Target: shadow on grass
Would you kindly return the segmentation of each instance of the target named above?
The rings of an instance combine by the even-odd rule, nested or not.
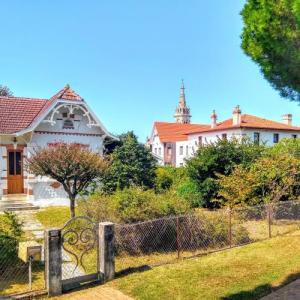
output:
[[[21,260],[17,259],[14,262],[7,266],[1,266],[0,279],[0,298],[2,296],[27,292],[29,291],[29,281],[28,264],[23,263]],[[33,263],[32,270],[32,290],[40,289],[44,289],[44,266],[39,263]]]
[[[224,297],[220,298],[223,300],[254,300],[259,299],[270,294],[271,293],[278,290],[288,284],[295,280],[300,278],[300,272],[296,273],[295,273],[288,276],[283,283],[275,288],[273,287],[269,284],[260,285],[255,288],[255,289],[248,291],[243,291]]]
[[[123,277],[133,273],[139,273],[151,270],[152,268],[148,265],[143,265],[143,266],[128,268],[115,273],[117,279],[118,278]]]

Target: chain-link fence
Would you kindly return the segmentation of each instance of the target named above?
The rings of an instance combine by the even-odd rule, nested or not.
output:
[[[178,259],[187,258],[203,254],[246,244],[289,233],[294,232],[300,229],[300,202],[282,202],[277,204],[262,205],[244,208],[226,209],[215,210],[213,211],[199,209],[192,214],[163,218],[134,224],[116,225],[116,272],[125,272],[134,269],[141,269],[171,262]]]
[[[173,262],[177,260],[187,258],[246,244],[286,234],[300,234],[300,202],[280,202],[280,203],[243,208],[212,210],[214,211],[198,209],[191,214],[161,218],[140,223],[115,225],[115,244],[116,272],[122,272],[144,269],[158,265]],[[27,259],[29,254],[24,252],[29,248],[42,247],[36,241],[20,243],[15,240],[2,240],[0,235],[0,296],[22,293],[32,290],[43,290],[45,285],[44,274],[43,255],[30,263]],[[63,241],[63,280],[97,272],[98,259],[97,240],[93,223],[82,224],[77,220],[71,230],[65,226],[62,231]]]
[[[37,241],[30,241],[18,242],[12,238],[4,237],[0,237],[0,298],[2,296],[23,293],[31,291],[43,290],[45,288],[44,271],[44,267],[42,253],[42,246],[37,245]],[[29,260],[28,257],[28,249],[31,249],[32,253]]]

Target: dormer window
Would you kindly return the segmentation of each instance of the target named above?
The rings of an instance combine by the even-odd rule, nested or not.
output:
[[[74,129],[74,126],[73,121],[69,119],[65,119],[63,125],[63,129]]]

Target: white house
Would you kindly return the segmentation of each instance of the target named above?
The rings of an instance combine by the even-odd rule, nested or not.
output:
[[[182,82],[180,92],[179,103],[175,112],[175,122],[154,122],[150,137],[146,142],[157,159],[160,165],[172,165],[177,167],[183,166],[186,160],[194,155],[195,151],[202,145],[216,141],[220,139],[226,139],[247,137],[256,142],[263,142],[270,146],[279,142],[280,139],[289,137],[294,138],[300,137],[300,127],[292,126],[292,114],[287,114],[283,115],[282,123],[247,114],[242,114],[240,107],[236,106],[233,111],[232,117],[218,123],[216,112],[213,111],[211,117],[211,124],[190,124],[191,117],[190,110],[186,104],[184,86]]]
[[[0,97],[0,170],[1,174],[0,187],[0,198],[6,195],[21,194],[26,195],[30,200],[45,204],[59,200],[66,199],[66,195],[61,185],[49,178],[36,177],[31,174],[28,174],[24,166],[25,160],[36,148],[42,147],[60,142],[71,143],[79,143],[87,146],[94,151],[102,155],[106,143],[115,139],[108,131],[90,108],[82,97],[77,94],[67,85],[61,90],[49,99],[43,99],[16,97]]]

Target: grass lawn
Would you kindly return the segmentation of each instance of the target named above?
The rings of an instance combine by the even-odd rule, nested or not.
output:
[[[130,295],[137,299],[167,299],[203,299],[207,300],[212,299],[258,299],[262,296],[268,294],[272,288],[277,287],[300,275],[300,231],[296,231],[293,235],[283,236],[241,247],[212,254],[196,259],[186,260],[173,264],[157,267],[151,270],[140,273],[134,273],[123,277],[109,283],[126,294]]]
[[[57,227],[62,227],[70,218],[70,211],[69,207],[59,206],[57,207],[50,207],[39,210],[36,214],[36,217],[39,222],[46,228]]]

